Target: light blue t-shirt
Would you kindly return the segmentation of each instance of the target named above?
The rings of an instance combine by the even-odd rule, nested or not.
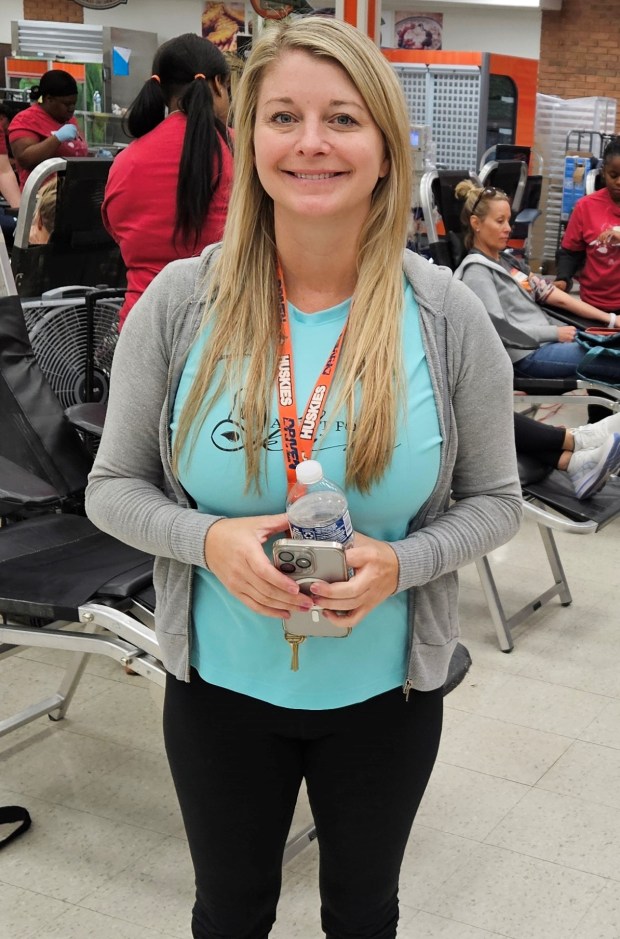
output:
[[[258,615],[232,596],[212,573],[196,567],[193,582],[191,662],[206,682],[284,707],[304,709],[331,709],[356,703],[404,684],[408,649],[407,594],[402,592],[381,602],[346,638],[308,637],[299,648],[299,671],[291,671],[291,653],[279,619]],[[399,426],[392,461],[383,479],[365,496],[354,490],[347,492],[353,528],[371,537],[391,541],[405,538],[407,525],[432,492],[439,470],[441,438],[430,378],[422,344],[417,304],[411,287],[406,284],[403,342],[407,383],[407,422]],[[188,461],[189,442],[180,457],[180,481],[202,511],[231,518],[284,512],[287,489],[277,406],[274,390],[271,425],[265,444],[268,484],[262,477],[262,495],[245,491],[245,465],[238,425],[231,416],[233,402],[224,394],[204,421]],[[307,315],[289,303],[297,408],[302,410],[347,318],[350,302]],[[327,416],[323,413],[313,457],[321,461],[325,476],[343,487],[348,427],[343,414],[324,435]],[[171,424],[174,436],[182,407],[192,383],[206,336],[203,332],[192,346],[178,387]],[[264,548],[271,560],[272,540]]]

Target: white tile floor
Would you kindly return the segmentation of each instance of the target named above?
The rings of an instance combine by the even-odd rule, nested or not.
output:
[[[508,655],[499,651],[474,566],[462,571],[461,603],[463,638],[475,663],[463,684],[446,699],[445,730],[438,763],[414,829],[402,874],[400,932],[404,939],[610,939],[620,938],[620,622],[617,591],[620,521],[593,537],[557,536],[573,596],[573,606],[563,609],[555,600],[516,631],[515,651]],[[55,725],[44,718],[0,740],[0,804],[27,804],[34,820],[31,831],[0,853],[0,937],[13,939],[188,939],[193,878],[160,737],[161,691],[143,679],[127,677],[113,662],[92,660],[66,720]],[[286,867],[275,939],[318,939],[321,934],[318,914],[316,845],[309,846]],[[494,569],[509,607],[517,608],[547,575],[542,546],[532,525],[526,524],[516,540],[493,554]],[[0,663],[0,718],[58,683],[63,657],[32,649]],[[296,829],[309,818],[301,804]]]

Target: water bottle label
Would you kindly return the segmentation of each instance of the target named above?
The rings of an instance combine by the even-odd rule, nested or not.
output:
[[[301,527],[292,523],[290,525],[292,538],[310,541],[333,541],[345,544],[349,541],[353,533],[353,529],[348,509],[341,517],[323,526]]]

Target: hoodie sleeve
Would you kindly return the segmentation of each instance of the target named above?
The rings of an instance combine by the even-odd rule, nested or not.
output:
[[[510,361],[479,301],[458,282],[453,281],[446,294],[445,305],[452,375],[449,392],[453,426],[444,442],[454,462],[450,484],[452,502],[426,517],[424,526],[413,532],[405,540],[390,543],[399,560],[399,590],[421,586],[486,554],[511,539],[519,528],[522,512],[522,498],[516,463],[513,409],[513,373]]]
[[[162,454],[167,450],[169,377],[170,356],[176,341],[176,324],[181,320],[194,286],[197,259],[170,263],[153,281],[133,308],[120,335],[113,362],[107,413],[102,437],[86,491],[86,513],[97,527],[124,542],[151,554],[205,567],[204,541],[209,528],[218,518],[182,504],[169,495],[175,483],[169,478]]]
[[[503,342],[508,346],[526,349],[532,349],[534,345],[558,340],[557,326],[549,322],[544,314],[534,302],[530,302],[526,296],[521,297],[521,288],[514,283],[515,299],[524,310],[526,303],[532,306],[525,316],[520,316],[518,323],[508,302],[501,300],[495,282],[494,272],[481,263],[469,263],[463,267],[459,277],[481,300]]]

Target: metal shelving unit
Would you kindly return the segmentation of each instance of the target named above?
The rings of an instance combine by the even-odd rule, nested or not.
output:
[[[613,98],[595,97],[568,99],[538,94],[537,99],[535,137],[535,148],[543,157],[545,170],[541,200],[542,219],[534,227],[532,256],[544,271],[553,271],[562,222],[561,214],[564,173],[564,163],[568,146],[579,145],[583,142],[594,143],[596,134],[601,140],[615,134],[617,101]]]

